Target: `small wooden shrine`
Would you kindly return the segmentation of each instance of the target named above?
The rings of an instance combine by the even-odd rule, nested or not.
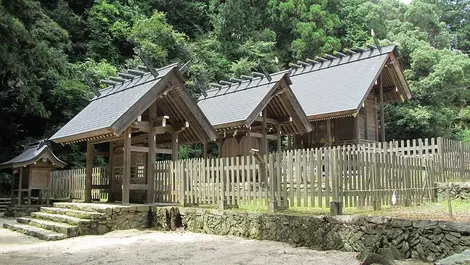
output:
[[[384,116],[384,105],[391,102],[403,101],[411,98],[411,93],[398,62],[395,45],[380,47],[370,46],[365,49],[346,50],[329,55],[309,59],[292,64],[290,77],[293,83],[291,87],[311,123],[313,130],[307,134],[294,136],[293,148],[310,148],[337,145],[354,144],[383,141],[385,140]]]
[[[27,204],[32,205],[32,196],[39,197],[43,194],[46,194],[46,203],[48,204],[49,197],[47,193],[50,186],[51,171],[56,168],[63,168],[66,164],[55,156],[45,141],[39,141],[28,146],[23,153],[8,161],[0,164],[0,168],[12,168],[13,170],[11,188],[12,203],[16,200],[18,205],[23,204],[23,199],[27,198]],[[24,196],[26,192],[26,197]]]
[[[213,84],[214,89],[208,90],[207,95],[199,97],[198,104],[217,132],[219,151],[219,157],[247,156],[252,149],[258,150],[261,155],[268,153],[268,140],[277,141],[277,149],[281,150],[281,136],[303,134],[310,132],[311,127],[305,114],[290,87],[292,83],[286,71],[271,76],[253,72],[253,76],[244,75],[239,78],[233,78],[228,81],[222,81],[218,84]]]
[[[87,151],[85,193],[85,202],[91,202],[91,188],[101,189],[106,188],[110,191],[109,196],[110,201],[120,201],[126,205],[130,202],[140,202],[155,203],[155,172],[156,154],[171,154],[173,160],[178,160],[178,144],[204,143],[216,140],[215,132],[207,119],[184,87],[184,80],[176,63],[159,69],[148,66],[139,66],[135,69],[130,69],[101,82],[110,86],[98,92],[95,98],[79,113],[50,138],[55,142],[64,144],[79,142],[87,142]],[[92,184],[93,156],[108,157],[109,173],[108,182],[105,186]],[[108,144],[106,152],[100,152],[94,149],[97,144]]]

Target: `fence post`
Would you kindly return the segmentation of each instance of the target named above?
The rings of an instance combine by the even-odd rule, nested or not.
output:
[[[228,164],[224,162],[227,160],[223,158],[219,158],[220,160],[221,166],[220,168],[221,172],[219,172],[220,176],[220,189],[219,208],[222,209],[226,209],[227,207],[227,201],[225,198],[225,194],[226,176],[227,178],[226,173],[225,166],[228,166]]]
[[[330,173],[332,181],[332,189],[333,201],[330,202],[330,214],[334,216],[335,215],[342,215],[342,210],[343,206],[341,201],[339,198],[339,181],[338,162],[339,164],[338,157],[338,149],[335,147],[331,148],[330,147],[331,155],[331,169]]]
[[[461,182],[464,181],[464,158],[463,143],[461,140],[459,143],[459,176]]]
[[[438,182],[443,182],[445,177],[445,173],[444,156],[443,143],[443,139],[442,137],[438,137],[437,140],[437,146],[438,160],[439,173]]]
[[[175,171],[180,180],[180,204],[183,208],[186,204],[186,197],[185,190],[186,192],[185,183],[185,170],[186,168],[184,164],[186,162],[183,160],[179,160],[181,161],[176,160],[171,162],[175,168]]]
[[[374,211],[379,210],[380,210],[381,206],[380,198],[379,196],[380,182],[379,184],[381,166],[380,163],[380,153],[376,152],[374,155],[375,165],[374,170],[374,174],[373,178],[374,182],[373,189],[375,190],[373,193],[373,207]]]

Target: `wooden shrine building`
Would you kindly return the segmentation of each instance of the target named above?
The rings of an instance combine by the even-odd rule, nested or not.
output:
[[[291,87],[311,123],[313,129],[310,133],[294,137],[294,148],[305,148],[384,141],[385,135],[383,107],[387,103],[406,100],[411,98],[411,93],[398,62],[396,49],[394,45],[379,48],[372,46],[367,49],[347,50],[343,53],[339,52],[325,57],[319,57],[292,65],[290,77],[293,83]]]
[[[51,171],[56,168],[63,168],[66,164],[55,156],[45,141],[40,141],[29,145],[26,150],[16,157],[4,163],[0,164],[0,168],[12,168],[13,170],[11,186],[11,191],[12,203],[14,203],[14,199],[17,198],[17,204],[20,205],[23,203],[24,193],[27,193],[28,206],[32,204],[31,196],[36,196],[41,197],[41,193],[46,194],[47,205],[49,199],[48,192],[50,185]]]
[[[106,188],[92,186],[92,161],[94,156],[102,156],[109,157],[109,169],[110,173],[109,186],[111,200],[119,200],[128,205],[130,201],[153,203],[155,199],[155,185],[154,181],[156,154],[172,154],[173,161],[177,159],[179,144],[200,143],[205,143],[216,140],[216,134],[208,120],[184,87],[184,80],[176,64],[174,64],[158,69],[150,69],[144,66],[140,66],[136,69],[131,69],[101,82],[111,85],[100,91],[94,99],[79,113],[56,133],[50,139],[56,142],[63,143],[87,142],[86,183],[85,202],[91,202],[91,188]],[[109,142],[109,152],[96,152],[95,145]]]
[[[311,127],[305,114],[290,87],[292,83],[286,71],[269,76],[265,76],[259,73],[255,73],[251,76],[242,76],[238,79],[233,78],[229,81],[222,81],[218,84],[213,85],[215,89],[208,90],[207,95],[199,97],[198,104],[216,130],[218,139],[219,151],[219,157],[247,156],[252,149],[260,150],[259,154],[266,154],[268,150],[268,140],[276,140],[279,150],[281,145],[281,135],[291,135],[307,133],[311,131]]]

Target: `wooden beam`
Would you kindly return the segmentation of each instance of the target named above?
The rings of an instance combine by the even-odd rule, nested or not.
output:
[[[129,186],[129,190],[148,190],[149,185],[145,184],[130,184]]]
[[[130,148],[131,152],[148,153],[149,153],[149,147],[141,146],[130,146]],[[150,134],[148,135],[150,136]],[[152,137],[148,137],[150,138]]]
[[[380,119],[381,139],[379,139],[383,142],[385,142],[385,132],[384,113],[384,109],[383,92],[384,94],[383,88],[382,75],[381,73],[378,80],[380,92]]]
[[[189,128],[189,126],[190,126],[188,121],[184,121],[186,122],[181,122],[173,124],[172,125],[172,126],[174,130],[174,131],[178,131],[179,132],[187,128]]]
[[[173,154],[173,150],[171,149],[160,148],[156,148],[155,151],[156,154]]]
[[[91,198],[92,185],[92,181],[93,161],[93,149],[94,151],[93,143],[89,141],[87,141],[86,165],[85,184],[85,202],[91,202],[92,196]]]
[[[162,117],[151,118],[149,119],[153,122],[153,126],[158,127],[166,127],[167,123],[167,121],[169,118],[169,116],[160,116]]]
[[[146,121],[137,121],[133,123],[132,128],[137,130],[140,131],[148,133],[150,129],[150,122]]]
[[[155,127],[154,133],[156,134],[173,133],[174,131],[172,127]]]
[[[266,137],[266,139],[273,140],[277,140],[277,135],[273,134],[267,134]],[[259,133],[255,133],[251,132],[251,137],[259,138],[263,139],[263,134]]]
[[[123,163],[123,167],[122,200],[122,204],[125,205],[129,205],[130,188],[131,162],[131,131],[129,128],[124,131],[124,146]]]

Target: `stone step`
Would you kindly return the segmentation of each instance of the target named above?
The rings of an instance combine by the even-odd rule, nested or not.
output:
[[[104,217],[102,213],[86,211],[76,210],[66,208],[46,207],[41,207],[41,212],[52,214],[65,215],[81,219],[85,219],[96,220],[102,219]]]
[[[95,203],[75,203],[61,202],[57,202],[52,205],[56,208],[61,208],[75,210],[89,212],[97,212],[101,213],[106,214],[106,210],[109,209],[109,205],[105,204]],[[118,207],[120,206],[115,206]]]
[[[72,237],[80,235],[79,234],[79,230],[77,226],[69,225],[70,224],[58,223],[56,222],[43,220],[25,217],[21,217],[17,219],[17,223],[25,224],[53,231],[59,233],[61,233],[68,237]]]
[[[32,218],[51,221],[60,223],[64,223],[77,226],[82,225],[86,225],[91,222],[93,221],[89,219],[85,219],[77,218],[72,216],[59,214],[53,214],[45,212],[34,212],[30,214],[31,218]]]
[[[59,240],[67,238],[67,236],[63,234],[40,228],[28,225],[16,223],[4,223],[3,226],[4,228],[9,229],[13,231],[19,232],[27,235],[36,237],[42,240],[52,241],[53,240]]]

